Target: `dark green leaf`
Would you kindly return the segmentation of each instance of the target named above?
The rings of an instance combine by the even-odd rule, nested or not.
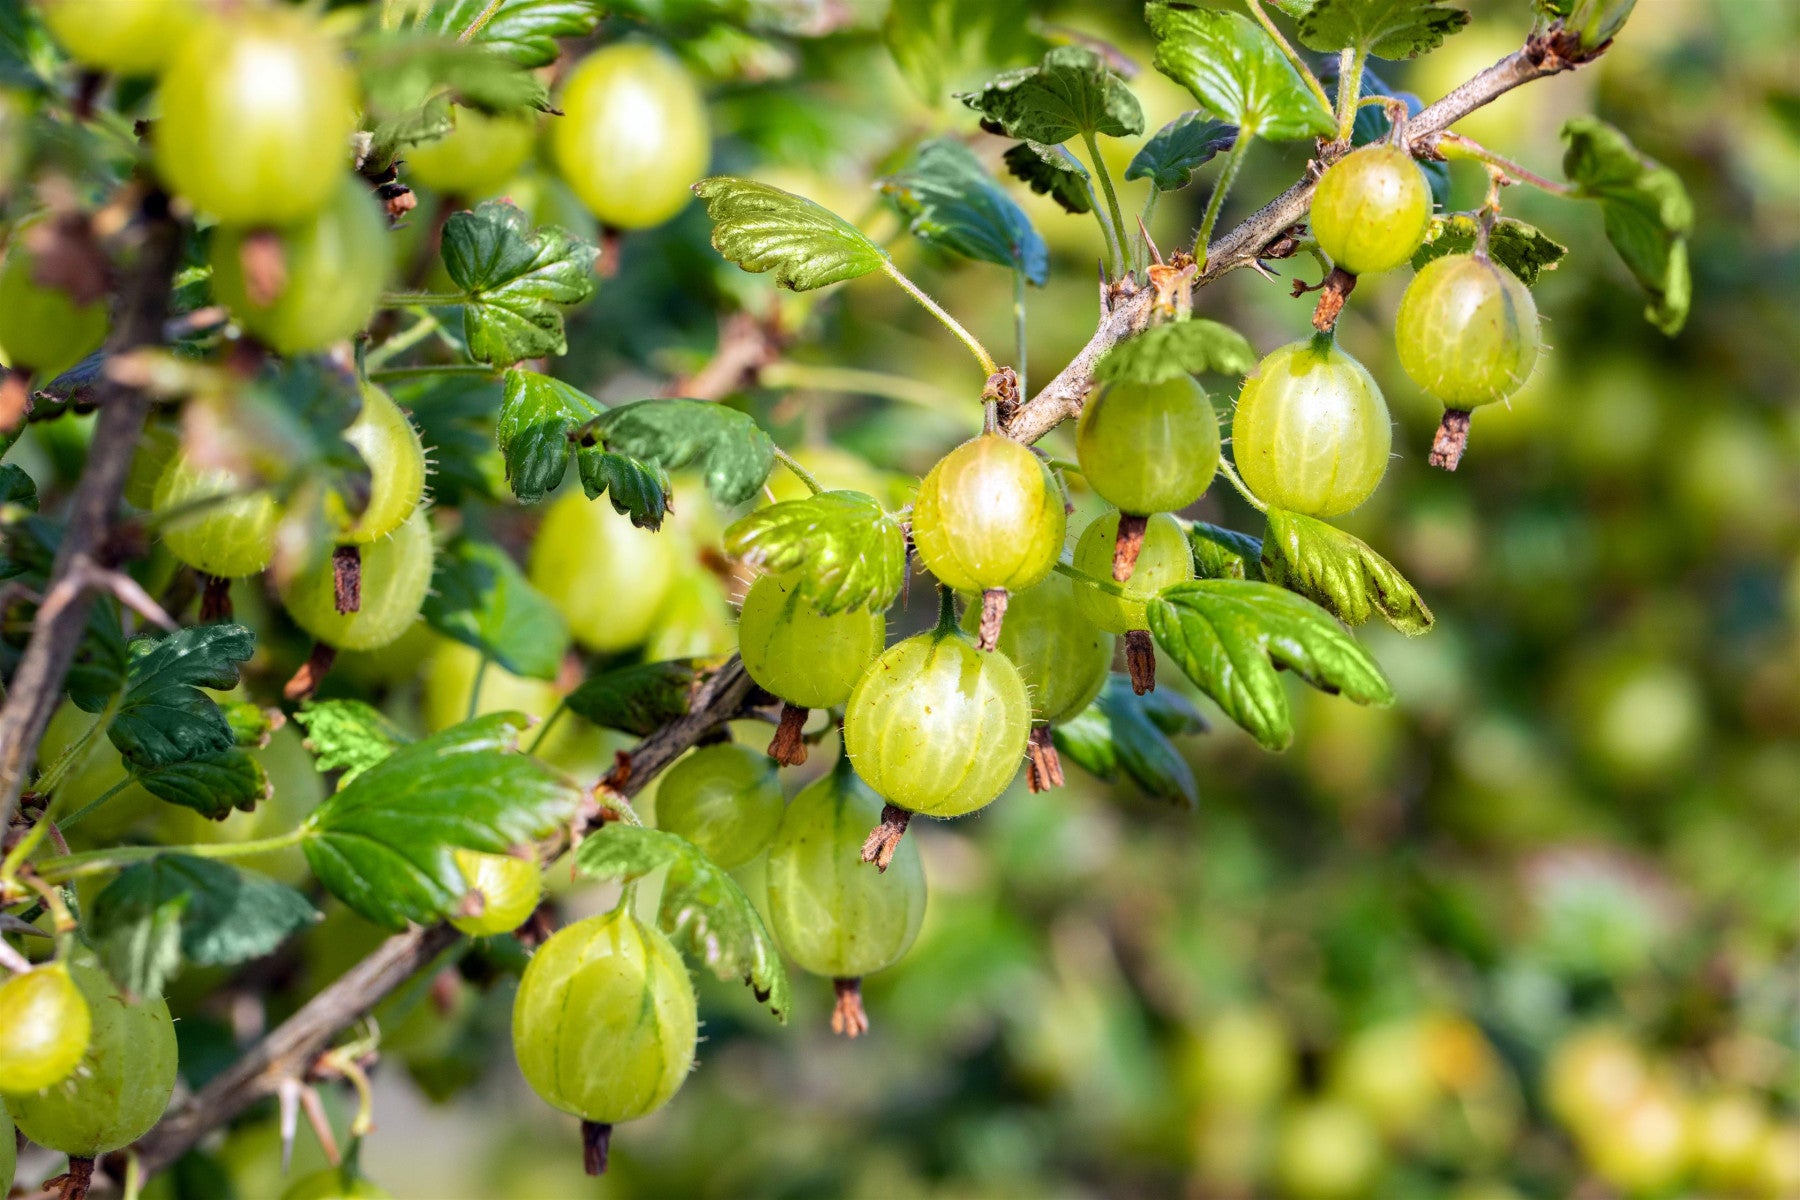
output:
[[[1125,173],[1125,180],[1149,177],[1156,189],[1165,192],[1175,191],[1187,185],[1194,170],[1232,146],[1238,136],[1236,127],[1209,117],[1197,110],[1190,110],[1173,119],[1152,136],[1133,158]]]
[[[1281,7],[1299,18],[1299,37],[1304,46],[1324,53],[1352,47],[1384,59],[1407,59],[1437,49],[1447,37],[1459,31],[1470,19],[1468,12],[1431,0],[1287,0]]]
[[[1097,701],[1073,719],[1053,727],[1052,736],[1059,753],[1105,781],[1115,781],[1121,769],[1148,794],[1194,807],[1198,800],[1197,786],[1190,766],[1169,740],[1169,734],[1203,732],[1207,723],[1187,701],[1163,688],[1142,697],[1135,695],[1128,679],[1117,674],[1110,676]]]
[[[397,404],[408,412],[432,463],[431,498],[439,507],[458,508],[473,500],[500,501],[510,492],[504,454],[497,446],[496,418],[503,395],[502,381],[468,375],[438,375],[398,381],[387,388]]]
[[[190,761],[221,753],[235,745],[234,733],[217,703],[200,689],[229,690],[239,683],[239,666],[253,654],[255,637],[245,626],[227,623],[184,628],[159,639],[138,639],[132,643],[124,696],[108,730],[109,739],[128,761],[143,768]],[[101,711],[108,697],[83,694],[72,698],[88,712]]]
[[[305,747],[315,755],[315,765],[320,772],[343,770],[339,786],[345,786],[359,774],[383,760],[412,739],[377,710],[363,701],[350,699],[309,700],[293,716],[307,732]]]
[[[188,760],[143,766],[127,758],[126,766],[138,783],[159,799],[188,808],[209,819],[223,820],[235,811],[249,812],[273,794],[273,788],[260,762],[240,747],[234,746],[223,751]]]
[[[1154,60],[1157,69],[1187,88],[1214,115],[1239,127],[1240,135],[1282,140],[1334,134],[1335,120],[1265,32],[1250,19],[1238,13],[1189,7],[1180,0],[1150,0],[1145,14],[1157,43]]]
[[[1031,283],[1042,287],[1047,281],[1049,251],[1023,211],[999,185],[968,147],[953,139],[943,138],[922,143],[903,169],[878,183],[909,221],[912,233],[927,243],[963,256],[1020,271]]]
[[[533,231],[527,214],[507,201],[486,201],[471,212],[456,212],[446,223],[442,240],[442,258],[451,280],[468,295],[464,305],[464,335],[472,358],[505,367],[526,358],[565,354],[564,309],[590,298],[596,289],[595,264],[599,251],[553,225]]]
[[[1196,577],[1204,579],[1261,579],[1262,541],[1252,535],[1202,522],[1194,522],[1186,526],[1187,538],[1194,557]]]
[[[423,618],[438,632],[474,648],[514,674],[546,680],[555,679],[569,646],[569,632],[557,608],[530,584],[508,554],[497,545],[464,537],[452,542],[437,553],[431,590],[422,609]]]
[[[1285,667],[1310,684],[1362,704],[1390,704],[1394,697],[1390,686],[1372,658],[1324,610],[1300,596],[1268,583],[1233,580],[1205,580],[1172,585],[1148,604],[1150,627],[1158,645],[1232,718],[1269,750],[1284,749],[1292,738],[1292,723],[1286,694],[1277,667]]]
[[[0,504],[13,505],[35,512],[39,504],[36,483],[24,469],[13,463],[0,464]]]
[[[717,660],[679,659],[618,667],[585,680],[564,701],[569,709],[594,724],[643,737],[688,712],[695,690],[717,668]]]
[[[1247,374],[1258,360],[1248,341],[1236,331],[1221,323],[1201,318],[1192,318],[1149,327],[1143,332],[1113,345],[1097,364],[1094,377],[1105,382],[1129,381],[1152,385],[1185,375],[1212,373],[1231,376]]]
[[[828,491],[808,498],[778,503],[749,514],[726,529],[725,552],[746,562],[780,572],[798,571],[800,595],[818,612],[829,614],[858,609],[886,610],[897,597],[905,575],[906,538],[899,524],[872,497],[854,491]]]
[[[106,969],[123,988],[137,996],[161,995],[164,983],[177,972],[182,958],[203,966],[229,966],[266,956],[276,950],[287,938],[319,920],[319,914],[301,894],[264,876],[187,855],[167,855],[127,868],[95,897],[85,927]]]
[[[742,980],[784,1024],[790,1003],[788,980],[778,952],[754,906],[732,878],[709,861],[696,847],[674,834],[638,826],[611,824],[584,840],[576,853],[576,865],[583,873],[596,878],[637,879],[667,866],[658,918],[659,926],[691,957],[707,965],[720,980]]]
[[[703,473],[709,492],[723,505],[737,505],[750,499],[765,482],[775,462],[773,442],[750,416],[719,403],[677,398],[638,401],[609,410],[597,423],[596,432],[607,448],[672,472],[693,464]]]
[[[503,0],[499,8],[472,40],[473,45],[487,48],[522,67],[532,68],[550,65],[559,55],[558,39],[580,38],[592,33],[607,8],[596,0]],[[440,0],[429,8],[422,26],[450,36],[461,36],[485,10],[488,0]]]
[[[515,367],[504,373],[501,406],[495,429],[496,442],[505,460],[507,475],[516,496],[523,502],[534,503],[561,484],[573,446],[570,438],[578,428],[604,411],[603,407],[573,386],[549,376]]]
[[[452,853],[459,848],[494,854],[549,836],[573,817],[585,790],[535,759],[516,752],[516,738],[526,719],[514,713],[480,717],[404,747],[367,769],[320,805],[306,821],[303,848],[312,872],[327,889],[363,917],[391,929],[444,918],[460,905],[466,886]]]
[[[884,267],[889,256],[848,222],[812,201],[753,180],[722,176],[700,181],[692,190],[703,200],[714,225],[711,242],[721,255],[745,270],[758,273],[774,271],[776,284],[800,292],[856,278]]]
[[[1490,232],[1488,251],[1491,258],[1507,268],[1529,286],[1535,286],[1542,271],[1555,268],[1568,249],[1534,226],[1509,218],[1499,218]],[[1477,221],[1466,213],[1433,218],[1426,240],[1412,260],[1413,268],[1419,269],[1434,259],[1451,254],[1465,254],[1473,251],[1477,240]]]
[[[1084,46],[1058,46],[1049,51],[1038,66],[1010,70],[991,80],[980,90],[959,95],[966,105],[1009,136],[1046,144],[1059,144],[1079,135],[1102,134],[1114,137],[1133,136],[1142,132],[1144,124],[1141,106],[1125,80],[1113,72],[1102,55]]]
[[[1049,196],[1070,214],[1082,214],[1093,210],[1094,200],[1090,176],[1085,166],[1060,146],[1047,146],[1032,142],[1020,142],[1005,152],[1003,161],[1012,175],[1024,182],[1036,193]]]
[[[666,515],[672,486],[666,472],[659,465],[642,461],[629,455],[595,446],[582,446],[578,452],[578,467],[584,491],[591,501],[606,493],[615,511],[628,516],[634,525],[654,531],[659,529]]]
[[[1262,572],[1267,581],[1303,595],[1350,625],[1361,625],[1377,613],[1391,626],[1408,635],[1423,634],[1435,620],[1422,598],[1398,570],[1360,539],[1308,516],[1273,508],[1267,511],[1268,531],[1262,543]]]
[[[453,103],[494,115],[549,110],[549,97],[544,85],[532,71],[479,44],[466,44],[434,34],[373,34],[358,40],[354,57],[361,77],[365,119],[371,132],[370,156],[377,164],[386,164],[405,147],[443,137],[454,128]]]
[[[1692,203],[1680,178],[1670,169],[1641,154],[1620,131],[1594,117],[1578,117],[1566,123],[1561,134],[1567,146],[1564,162],[1565,173],[1583,195],[1600,201],[1607,236],[1652,300],[1645,317],[1665,334],[1675,335],[1685,323],[1692,297],[1687,239],[1695,219]]]

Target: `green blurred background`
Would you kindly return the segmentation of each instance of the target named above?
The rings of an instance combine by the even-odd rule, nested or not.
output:
[[[1439,622],[1416,641],[1370,626],[1359,633],[1395,682],[1397,706],[1371,711],[1294,686],[1300,731],[1290,752],[1272,757],[1220,718],[1208,734],[1178,739],[1199,781],[1191,812],[1070,770],[1066,790],[1033,797],[1022,786],[973,819],[918,827],[932,893],[925,932],[905,962],[866,983],[873,1034],[852,1044],[828,1033],[829,985],[805,979],[792,1023],[777,1028],[742,989],[699,979],[704,1037],[697,1072],[666,1110],[619,1131],[605,1180],[583,1178],[575,1124],[529,1096],[505,1038],[515,960],[482,947],[388,1006],[367,1171],[398,1197],[1415,1197],[1800,1196],[1800,403],[1793,377],[1800,348],[1800,5],[1644,0],[1616,46],[1595,67],[1520,89],[1457,127],[1492,148],[1555,177],[1564,118],[1594,110],[1684,177],[1696,203],[1694,314],[1673,340],[1654,331],[1591,206],[1512,188],[1505,208],[1573,247],[1536,290],[1550,349],[1525,393],[1476,417],[1470,453],[1454,476],[1424,464],[1439,411],[1394,361],[1391,323],[1406,272],[1358,288],[1339,337],[1381,380],[1397,423],[1395,460],[1376,498],[1345,522],[1420,586]],[[955,131],[995,163],[1001,149],[947,93],[1042,53],[1045,21],[1104,38],[1133,59],[1150,130],[1194,103],[1155,71],[1135,4],[903,0],[955,20],[927,60],[941,103],[927,103],[885,49],[879,4],[853,4],[850,26],[822,39],[783,36],[806,12],[743,0],[722,23],[673,1],[609,31],[664,36],[708,82],[719,171],[754,175],[815,198],[879,234],[905,269],[997,350],[1013,343],[1007,273],[934,255],[909,238],[871,185],[923,137]],[[722,313],[779,304],[797,337],[781,366],[742,401],[830,476],[892,471],[896,490],[979,424],[978,379],[960,350],[901,294],[872,280],[795,298],[718,261],[693,206],[669,226],[622,240],[618,272],[575,320],[560,374],[608,399],[648,395],[709,357]],[[1097,228],[1019,190],[1054,253],[1051,285],[1029,296],[1031,374],[1057,370],[1093,330]],[[1478,0],[1473,25],[1425,61],[1376,66],[1427,102],[1520,44],[1532,21],[1528,0]],[[730,647],[726,593],[700,565],[719,528],[700,488],[677,494],[694,597],[665,618],[656,656]],[[163,1195],[275,1195],[279,1135],[268,1113],[154,1186]],[[1311,304],[1243,270],[1200,292],[1196,307],[1271,349],[1305,331]],[[438,449],[438,487],[482,492],[483,399],[443,388],[407,396]],[[414,722],[460,706],[473,664],[416,638],[412,658],[380,664],[393,711]],[[356,958],[379,935],[339,911],[272,980],[271,1023]],[[1258,144],[1225,211],[1228,225],[1293,181],[1303,148]],[[194,973],[179,986],[189,1080],[233,1034]],[[1215,167],[1158,211],[1154,233],[1165,248],[1190,240]],[[1187,515],[1260,533],[1257,516],[1221,485]],[[603,765],[616,743],[570,723],[564,761]],[[1455,208],[1478,204],[1485,178],[1455,167]],[[483,705],[542,704],[491,676]],[[605,890],[564,896],[570,915],[605,903]],[[901,622],[923,623],[931,597],[918,587]],[[281,826],[313,800],[296,781]],[[831,370],[879,373],[853,392]],[[1141,204],[1143,181],[1122,185],[1127,212]],[[829,743],[791,785],[828,765]],[[303,1130],[296,1163],[320,1161]]]

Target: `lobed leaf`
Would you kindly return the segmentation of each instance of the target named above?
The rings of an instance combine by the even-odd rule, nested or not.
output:
[[[1279,0],[1283,9],[1298,18],[1299,40],[1309,49],[1327,53],[1350,47],[1383,59],[1409,59],[1438,48],[1446,38],[1461,30],[1470,20],[1469,12],[1431,0]]]
[[[1537,228],[1524,222],[1502,217],[1495,222],[1489,236],[1488,255],[1529,286],[1535,286],[1543,270],[1554,269],[1568,249]],[[1415,271],[1441,256],[1471,253],[1477,244],[1477,221],[1469,214],[1453,214],[1433,218],[1425,241],[1411,261]]]
[[[1693,204],[1677,173],[1639,152],[1620,131],[1595,117],[1577,117],[1563,125],[1565,174],[1584,196],[1600,201],[1606,234],[1630,270],[1652,298],[1645,318],[1667,335],[1674,335],[1684,325],[1691,302],[1691,279],[1687,244],[1694,220]]]
[[[509,555],[496,544],[462,536],[437,552],[431,589],[422,608],[423,619],[436,631],[474,648],[516,675],[547,680],[554,679],[571,644],[568,629],[558,610],[528,580]]]
[[[188,627],[159,638],[142,638],[132,641],[123,694],[108,730],[109,738],[131,766],[156,767],[218,755],[236,745],[233,730],[216,702],[201,689],[227,690],[238,685],[239,667],[254,651],[255,635],[243,625],[224,623]],[[99,712],[111,697],[84,692],[72,698],[86,711]]]
[[[608,449],[672,472],[693,464],[703,473],[709,492],[723,505],[737,505],[749,500],[763,485],[774,465],[774,445],[766,433],[746,414],[716,402],[677,398],[637,401],[607,411],[595,425],[595,431]]]
[[[1358,538],[1312,517],[1273,508],[1267,511],[1268,528],[1261,549],[1263,576],[1268,582],[1289,589],[1317,603],[1349,625],[1361,625],[1377,614],[1398,631],[1413,637],[1429,630],[1435,620],[1420,594],[1393,565]]]
[[[582,38],[592,33],[605,13],[605,6],[595,0],[501,0],[500,5],[470,43],[489,50],[524,68],[544,67],[555,61],[559,53],[558,39]],[[428,8],[422,27],[459,38],[486,9],[488,0],[439,0]]]
[[[1091,211],[1094,205],[1091,177],[1086,167],[1060,146],[1050,146],[1028,141],[1016,144],[1003,154],[1003,161],[1012,175],[1024,182],[1036,193],[1049,196],[1070,214],[1082,214]]]
[[[571,385],[547,375],[515,367],[505,372],[500,410],[495,429],[496,442],[504,458],[508,478],[519,501],[534,503],[561,484],[573,446],[571,438],[577,429],[606,410],[599,403]]]
[[[727,554],[778,572],[799,571],[799,594],[820,613],[829,614],[858,609],[886,610],[897,597],[905,577],[906,537],[899,523],[871,497],[854,491],[828,491],[807,498],[777,503],[749,514],[726,529],[724,544]]]
[[[1169,735],[1202,732],[1208,727],[1203,717],[1186,699],[1166,688],[1138,697],[1127,678],[1114,673],[1092,705],[1072,719],[1053,726],[1052,737],[1058,752],[1102,780],[1115,781],[1121,770],[1149,794],[1193,808],[1198,804],[1197,784],[1190,765],[1170,741]]]
[[[1100,54],[1088,47],[1071,45],[1053,47],[1036,66],[1006,71],[976,91],[957,94],[966,105],[1008,136],[1054,146],[1079,135],[1102,134],[1114,137],[1135,136],[1144,130],[1142,107],[1124,79],[1114,72]]]
[[[377,709],[363,701],[351,699],[308,700],[293,716],[307,732],[304,745],[314,755],[316,768],[321,772],[341,770],[340,788],[412,740]]]
[[[464,336],[473,359],[507,367],[524,359],[565,354],[564,309],[590,298],[596,289],[596,249],[553,225],[533,230],[527,214],[506,200],[491,200],[471,211],[453,214],[444,226],[441,253],[447,272],[456,286],[464,291]]]
[[[667,867],[657,924],[691,957],[704,964],[721,980],[741,979],[783,1024],[791,1002],[786,972],[777,949],[754,905],[731,877],[708,860],[695,846],[675,834],[634,825],[610,824],[582,842],[575,855],[576,867],[589,877],[633,880]]]
[[[1048,280],[1048,249],[1027,216],[963,142],[941,137],[921,144],[903,169],[879,181],[879,186],[908,220],[912,234],[924,242],[966,257],[1010,268],[1041,288]]]
[[[1236,127],[1210,117],[1197,110],[1190,110],[1171,120],[1151,137],[1132,159],[1124,174],[1125,179],[1149,178],[1157,190],[1167,192],[1179,190],[1189,183],[1193,171],[1233,145],[1238,135]]]
[[[627,516],[635,526],[655,531],[659,529],[667,513],[672,485],[666,473],[659,465],[597,446],[581,446],[577,452],[579,473],[585,494],[591,501],[605,493],[616,512]]]
[[[888,254],[848,222],[814,202],[764,183],[720,175],[693,185],[714,224],[711,243],[720,254],[743,269],[754,273],[773,272],[777,285],[800,292],[856,278],[884,267]]]
[[[1158,645],[1233,719],[1269,750],[1285,749],[1293,736],[1291,714],[1278,668],[1286,668],[1322,691],[1341,694],[1358,703],[1387,705],[1393,701],[1392,689],[1372,658],[1322,609],[1305,598],[1268,583],[1239,580],[1201,580],[1172,585],[1148,604],[1149,625]]]
[[[1145,14],[1156,42],[1154,62],[1157,69],[1188,89],[1213,115],[1238,127],[1241,136],[1284,140],[1331,135],[1337,126],[1332,114],[1319,102],[1268,35],[1249,18],[1234,12],[1192,8],[1182,0],[1150,0]]]
[[[139,784],[159,799],[188,808],[209,819],[223,820],[236,811],[248,812],[273,795],[273,786],[260,762],[242,748],[234,745],[226,750],[187,760],[145,766],[128,758],[124,761],[130,773]]]
[[[688,658],[618,667],[589,678],[565,698],[567,708],[596,725],[644,737],[689,712],[696,688],[715,671],[719,661]]]
[[[1224,375],[1244,375],[1254,368],[1258,359],[1248,340],[1225,324],[1202,318],[1191,318],[1153,326],[1112,346],[1095,367],[1095,378],[1104,382],[1128,381],[1152,385],[1185,375],[1212,373]]]

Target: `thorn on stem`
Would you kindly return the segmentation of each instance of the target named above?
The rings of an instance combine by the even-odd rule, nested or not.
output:
[[[203,624],[231,620],[234,614],[230,591],[231,579],[224,577],[204,574],[200,611],[200,619]]]
[[[1118,521],[1112,565],[1112,576],[1115,582],[1123,584],[1130,580],[1141,551],[1148,520],[1146,516],[1121,513]]]
[[[1321,332],[1332,332],[1349,296],[1356,286],[1357,277],[1335,265],[1318,289],[1320,293],[1312,322],[1315,329]]]
[[[353,545],[340,545],[334,549],[332,557],[334,600],[337,613],[345,615],[360,612],[362,584],[362,559],[360,547]]]
[[[802,764],[807,760],[808,754],[803,738],[804,728],[810,709],[783,702],[777,729],[768,747],[768,755],[781,766],[793,766]]]
[[[978,629],[977,648],[983,651],[993,651],[997,647],[1009,601],[1009,592],[1002,587],[983,590],[982,607]]]
[[[1135,694],[1141,696],[1153,691],[1156,685],[1156,670],[1153,639],[1147,630],[1128,630],[1124,636],[1127,667]]]
[[[584,1169],[589,1176],[599,1177],[606,1172],[613,1126],[609,1123],[583,1121],[581,1128],[583,1151]]]
[[[885,804],[879,824],[870,832],[862,848],[862,861],[876,865],[878,871],[885,873],[889,866],[913,815],[910,811],[898,807],[892,804]]]
[[[860,979],[852,977],[833,979],[836,1001],[829,1023],[834,1034],[853,1039],[869,1031],[870,1025],[862,1000],[860,988]]]
[[[1028,772],[1027,777],[1028,788],[1031,793],[1041,793],[1064,785],[1065,778],[1060,762],[1060,758],[1053,742],[1051,726],[1046,723],[1033,725],[1027,747]]]
[[[1434,439],[1428,460],[1431,466],[1452,472],[1456,471],[1466,447],[1469,433],[1471,415],[1468,411],[1452,408],[1446,410]]]
[[[291,702],[298,702],[308,699],[314,694],[335,661],[336,649],[325,643],[315,642],[307,660],[284,685],[283,696]]]

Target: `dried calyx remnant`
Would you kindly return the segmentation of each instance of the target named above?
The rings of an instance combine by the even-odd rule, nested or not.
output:
[[[880,872],[885,872],[892,860],[913,814],[892,804],[887,804],[883,808],[879,824],[871,831],[863,846],[861,856],[864,863],[874,863]]]
[[[1429,465],[1448,471],[1456,471],[1466,447],[1469,433],[1471,413],[1460,409],[1447,409],[1436,433],[1428,459]]]
[[[1065,778],[1058,753],[1054,746],[1051,725],[1039,724],[1032,727],[1027,747],[1027,784],[1030,792],[1039,793],[1064,784]]]
[[[340,614],[347,615],[359,612],[361,607],[362,563],[360,548],[353,544],[336,546],[332,558],[335,609]]]
[[[993,651],[997,646],[1009,600],[1009,592],[1003,588],[990,588],[983,591],[981,613],[978,630],[977,647],[984,651]]]
[[[1156,670],[1153,639],[1147,630],[1128,630],[1124,636],[1126,662],[1134,693],[1141,696],[1155,690]]]
[[[784,702],[781,709],[778,725],[767,752],[774,761],[785,766],[802,765],[807,759],[807,750],[803,738],[804,728],[810,709]]]
[[[1148,520],[1146,516],[1135,515],[1121,512],[1119,517],[1112,563],[1112,576],[1115,582],[1122,584],[1130,580],[1141,550]]]
[[[835,1003],[830,1023],[831,1030],[836,1034],[853,1039],[869,1031],[870,1025],[862,1000],[859,977],[834,978]]]
[[[324,642],[315,642],[308,658],[283,687],[283,696],[290,701],[299,702],[312,696],[335,661],[336,650]]]

